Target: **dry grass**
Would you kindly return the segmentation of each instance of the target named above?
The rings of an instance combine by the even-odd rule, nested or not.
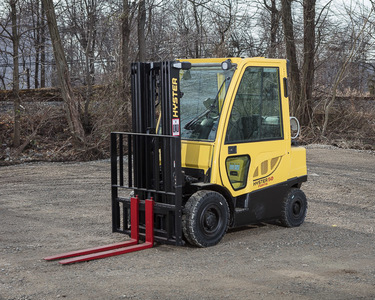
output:
[[[322,100],[316,102],[314,109],[314,126],[303,128],[301,140],[304,144],[315,143],[321,143],[328,144],[344,148],[375,150],[375,99],[371,98],[354,96],[352,97],[344,97],[336,102],[331,112],[326,136],[322,136],[321,132],[323,121],[323,115]]]
[[[110,135],[111,131],[122,131],[130,129],[129,114],[130,116],[130,106],[118,96],[117,87],[109,86],[96,91],[90,104],[90,123],[87,129],[86,136],[86,144],[77,148],[73,144],[69,132],[64,109],[62,102],[37,101],[40,99],[32,99],[22,103],[23,108],[21,120],[21,147],[16,149],[12,148],[13,116],[12,107],[8,104],[7,109],[3,108],[0,114],[0,165],[20,162],[44,160],[49,161],[60,161],[91,160],[109,157]]]
[[[23,102],[24,109],[22,113],[21,124],[21,147],[17,149],[12,148],[13,113],[9,105],[7,110],[1,107],[0,116],[0,165],[20,162],[41,160],[46,161],[79,161],[100,159],[109,157],[110,131],[130,131],[131,116],[129,103],[122,100],[116,87],[108,86],[97,90],[90,105],[90,123],[86,133],[86,144],[78,148],[73,145],[66,120],[62,102],[35,101],[31,101]],[[368,149],[375,150],[375,100],[361,100],[357,97],[337,101],[332,111],[326,137],[321,136],[321,124],[323,123],[321,105],[322,100],[316,102],[314,110],[314,125],[310,127],[303,127],[299,142],[303,144],[320,143],[333,145],[343,148]]]

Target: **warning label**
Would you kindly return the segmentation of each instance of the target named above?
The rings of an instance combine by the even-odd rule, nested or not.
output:
[[[180,136],[180,119],[178,118],[174,118],[176,119],[172,119],[172,135],[175,136]]]

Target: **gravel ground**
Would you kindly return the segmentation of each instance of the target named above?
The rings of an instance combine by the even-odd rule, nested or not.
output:
[[[160,245],[148,250],[100,260],[65,266],[42,260],[44,256],[121,241],[128,238],[120,234],[111,234],[110,189],[110,168],[108,160],[84,163],[35,163],[0,167],[0,299],[185,299],[375,299],[375,155],[371,152],[339,149],[331,147],[312,145],[307,147],[309,179],[303,186],[309,201],[308,215],[302,227],[289,229],[272,224],[262,224],[228,232],[219,245],[206,249]]]

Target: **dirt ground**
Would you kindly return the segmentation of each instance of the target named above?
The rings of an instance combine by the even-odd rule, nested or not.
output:
[[[272,224],[262,224],[228,232],[219,245],[206,249],[160,245],[148,250],[100,260],[64,266],[42,260],[44,256],[121,241],[128,238],[120,234],[111,234],[110,187],[110,161],[101,161],[82,163],[33,163],[0,168],[0,299],[154,299],[371,299],[375,298],[375,154],[371,152],[339,149],[319,146],[308,146],[308,182],[302,186],[309,200],[308,214],[304,224],[298,228],[288,229]]]

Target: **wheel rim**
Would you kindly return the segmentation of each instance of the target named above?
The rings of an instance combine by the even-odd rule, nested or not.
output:
[[[294,218],[299,218],[303,212],[303,203],[298,199],[297,199],[293,202],[292,207],[292,214]]]
[[[201,228],[203,233],[207,236],[213,236],[221,227],[223,223],[222,216],[222,214],[219,208],[213,205],[210,206],[205,208],[201,215],[200,222],[200,226]]]
[[[300,214],[301,210],[301,203],[297,201],[293,204],[293,209],[292,207],[293,213],[296,217],[297,216]]]

